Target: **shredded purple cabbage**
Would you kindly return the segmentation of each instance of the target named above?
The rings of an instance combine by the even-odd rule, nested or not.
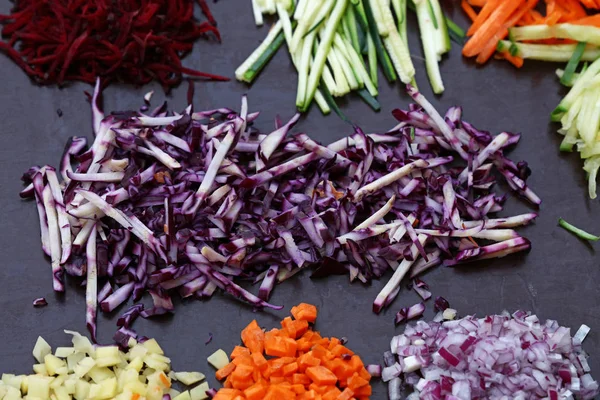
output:
[[[289,134],[299,115],[267,134],[252,126],[259,113],[249,113],[245,96],[239,114],[227,108],[193,112],[191,105],[181,113],[168,112],[165,104],[147,112],[129,111],[104,115],[99,103],[99,84],[93,96],[94,142],[88,147],[84,138],[72,137],[60,161],[61,183],[53,167],[34,167],[25,173],[22,197],[35,198],[40,220],[42,248],[51,259],[55,291],[63,291],[63,273],[87,279],[87,323],[94,337],[97,305],[104,312],[112,312],[131,298],[137,303],[146,292],[153,298],[152,308],[136,304],[119,319],[119,326],[128,329],[137,316],[148,317],[173,312],[172,295],[207,299],[219,290],[258,308],[282,308],[268,302],[275,285],[310,267],[315,278],[344,273],[365,284],[392,270],[393,276],[372,305],[376,313],[393,301],[406,274],[413,277],[439,264],[454,265],[492,257],[500,257],[530,248],[529,242],[512,229],[533,222],[536,213],[498,218],[507,194],[493,192],[497,178],[504,179],[515,192],[537,206],[540,200],[525,183],[529,173],[525,163],[514,163],[504,156],[507,147],[516,144],[520,136],[504,133],[495,137],[463,121],[461,108],[452,108],[444,118],[412,87],[409,92],[416,102],[406,111],[395,110],[393,114],[401,123],[386,133],[366,134],[357,127],[351,135],[324,147],[305,134]],[[261,283],[255,296],[241,281]],[[424,300],[430,296],[424,287],[417,288]]]

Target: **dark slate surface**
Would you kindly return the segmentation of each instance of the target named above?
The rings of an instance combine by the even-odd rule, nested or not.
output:
[[[496,133],[504,130],[524,133],[520,145],[511,153],[514,160],[526,159],[534,172],[529,182],[544,201],[537,224],[520,231],[534,243],[530,253],[453,269],[437,268],[425,277],[435,295],[445,296],[460,313],[481,315],[519,309],[531,310],[543,318],[552,318],[575,329],[585,322],[593,328],[584,346],[592,354],[591,367],[599,370],[600,319],[599,258],[595,250],[556,226],[560,216],[581,227],[600,232],[600,204],[587,198],[585,178],[577,155],[559,155],[556,127],[549,124],[548,114],[564,94],[552,72],[556,66],[529,61],[519,72],[505,62],[494,61],[482,69],[462,59],[457,45],[441,65],[447,93],[436,99],[429,90],[417,33],[411,28],[411,47],[422,92],[443,112],[449,105],[463,105],[467,120]],[[35,87],[20,70],[5,57],[0,57],[1,85],[0,98],[1,144],[0,149],[0,236],[3,258],[0,269],[0,372],[29,372],[34,361],[30,353],[39,334],[55,346],[69,342],[62,329],[85,330],[84,291],[71,282],[64,297],[53,295],[49,261],[44,258],[40,249],[38,221],[34,204],[19,200],[20,174],[33,164],[57,164],[65,142],[72,135],[91,135],[90,112],[82,91],[91,89],[81,83],[62,89]],[[394,312],[417,301],[416,295],[405,288],[389,309],[377,317],[371,311],[371,303],[386,280],[367,285],[349,284],[347,276],[314,282],[305,275],[276,287],[271,302],[286,305],[281,312],[252,313],[252,309],[220,294],[206,302],[190,302],[178,306],[174,316],[152,321],[139,320],[134,326],[140,333],[158,339],[178,370],[201,370],[209,375],[210,384],[216,384],[205,358],[219,347],[229,351],[239,342],[239,331],[254,317],[264,327],[274,327],[298,301],[312,302],[319,307],[318,329],[325,335],[348,336],[351,348],[359,353],[366,363],[378,363],[392,336],[403,331],[393,325]],[[241,94],[248,93],[251,111],[261,110],[257,126],[270,130],[276,114],[288,119],[294,112],[296,76],[285,51],[279,52],[252,88],[234,81],[227,83],[204,83],[196,85],[196,109],[224,106],[238,108]],[[200,42],[187,64],[201,70],[233,76],[234,70],[267,33],[267,27],[255,28],[248,0],[222,0],[212,6],[223,36],[223,44]],[[396,123],[389,112],[396,107],[406,107],[409,101],[400,85],[389,86],[381,77],[381,113],[374,113],[356,97],[342,101],[342,110],[367,131],[386,130]],[[326,144],[352,132],[336,115],[325,117],[313,108],[297,127]],[[154,104],[165,96],[157,85],[137,89],[125,86],[112,86],[104,92],[106,110],[122,110],[140,107],[144,93],[155,88]],[[115,329],[116,314],[99,320],[99,339],[108,343]],[[175,109],[184,109],[186,88],[178,88],[167,99]],[[527,205],[511,197],[505,214],[528,211]],[[39,310],[32,307],[33,298],[45,296],[50,306]],[[385,386],[376,383],[373,399],[385,398]],[[8,11],[10,2],[1,0],[0,11]],[[432,304],[428,304],[427,317],[433,317]],[[210,331],[215,339],[205,346]],[[456,19],[464,25],[464,19],[456,12]],[[65,115],[57,116],[58,107]]]

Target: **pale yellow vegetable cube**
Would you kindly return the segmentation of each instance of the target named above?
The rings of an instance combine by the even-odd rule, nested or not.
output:
[[[3,374],[2,376],[2,380],[6,385],[11,386],[18,390],[21,390],[21,384],[23,380],[24,376],[22,375],[7,374]]]
[[[0,380],[0,399],[4,399],[3,398],[6,394],[8,390],[7,386],[2,382]]]
[[[168,392],[168,394],[171,398],[172,399],[178,396],[181,392],[178,391],[178,390],[171,388]]]
[[[205,375],[201,373],[197,372],[175,372],[174,375],[176,380],[186,385],[192,385],[205,379]]]
[[[115,377],[106,379],[101,382],[97,384],[91,384],[88,396],[89,398],[95,400],[101,400],[110,399],[116,396],[117,392],[117,381]]]
[[[52,378],[39,375],[32,375],[28,377],[28,392],[27,390],[28,397],[37,397],[43,399],[48,399],[50,392],[50,382]]]
[[[185,391],[173,399],[171,400],[191,400],[191,397],[189,391]]]
[[[132,393],[136,393],[141,395],[139,396],[146,396],[147,389],[145,385],[138,380],[130,382],[129,382],[125,385],[124,389],[125,391],[129,391]]]
[[[66,358],[71,355],[75,353],[75,351],[74,347],[57,347],[54,354],[57,357],[62,358]]]
[[[73,346],[76,351],[86,353],[91,357],[95,357],[95,350],[91,342],[87,337],[83,336],[77,332],[65,330],[64,333],[72,335],[72,340]]]
[[[162,362],[157,360],[153,357],[156,354],[150,354],[143,358],[145,364],[149,367],[155,370],[165,371],[169,369],[168,365]]]
[[[148,351],[144,346],[140,345],[136,345],[128,352],[128,356],[129,360],[132,360],[139,357],[143,359],[148,353]]]
[[[67,357],[67,364],[68,370],[69,372],[73,372],[78,363],[85,358],[86,358],[85,353],[77,352],[73,354],[68,356]]]
[[[163,394],[163,388],[157,385],[149,385],[147,388],[146,395],[146,399],[149,400],[162,400]]]
[[[67,377],[66,375],[59,375],[52,380],[50,384],[50,388],[53,389],[64,386],[64,383]]]
[[[87,374],[87,376],[91,378],[93,382],[97,384],[102,382],[103,381],[108,379],[115,378],[114,374],[109,368],[105,367],[99,368],[101,367],[94,366]]]
[[[84,377],[95,365],[95,360],[90,357],[86,357],[80,361],[74,369],[74,372],[77,377],[80,378]]]
[[[45,364],[34,364],[33,367],[33,371],[37,374],[44,375],[48,375],[47,370]]]
[[[57,369],[61,368],[62,367],[66,367],[66,362],[63,360],[51,354],[47,354],[44,358],[44,363],[46,367],[47,373],[52,376],[57,374]]]
[[[44,361],[44,357],[48,354],[52,353],[52,350],[49,344],[40,336],[37,340],[32,353],[33,353],[34,358],[39,362],[37,363],[43,363]]]
[[[163,355],[164,353],[161,347],[160,347],[155,339],[149,339],[142,344],[144,348],[145,348],[149,351],[147,352]]]
[[[219,349],[207,358],[208,363],[218,370],[224,367],[228,364],[229,364],[229,359],[226,353],[221,349]]]
[[[190,392],[191,400],[204,400],[208,398],[208,396],[206,393],[210,388],[208,382],[204,382],[190,390]]]
[[[132,359],[126,369],[131,370],[133,370],[139,373],[143,367],[143,360],[141,357],[137,357],[133,359]]]
[[[65,387],[58,387],[53,390],[57,400],[71,400],[71,396],[70,395]]]
[[[85,380],[79,379],[76,383],[75,393],[74,396],[76,400],[85,400],[88,396],[89,391],[91,385],[87,382]]]
[[[68,394],[71,395],[75,394],[76,388],[77,378],[73,375],[74,376],[69,376],[69,378],[65,381],[64,386],[67,391]]]
[[[7,391],[3,399],[4,400],[20,400],[22,399],[20,390],[17,389],[11,386],[7,386]]]
[[[118,389],[119,391],[123,391],[125,387],[128,383],[135,382],[139,382],[138,378],[138,374],[135,370],[131,369],[127,369],[127,370],[122,371],[120,375],[117,378],[118,385]]]

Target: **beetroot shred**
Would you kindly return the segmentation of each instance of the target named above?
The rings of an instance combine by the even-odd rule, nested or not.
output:
[[[8,41],[0,42],[0,50],[8,56],[38,84],[62,84],[67,81],[81,81],[93,84],[97,76],[103,77],[103,84],[119,81],[141,85],[157,79],[167,91],[180,83],[184,75],[215,80],[229,80],[227,78],[183,67],[181,61],[192,49],[196,39],[213,37],[220,41],[220,36],[214,19],[205,0],[197,0],[200,10],[207,20],[201,22],[194,15],[195,3],[191,0],[18,0],[10,15],[0,15],[0,22],[3,26],[2,35]]]

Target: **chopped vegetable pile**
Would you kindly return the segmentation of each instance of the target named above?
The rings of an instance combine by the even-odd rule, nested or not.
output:
[[[53,354],[52,349],[43,338],[39,337],[33,350],[33,355],[39,364],[32,365],[35,374],[25,375],[3,374],[0,383],[0,399],[7,400],[33,399],[38,400],[103,400],[107,399],[124,400],[200,400],[207,399],[208,384],[204,382],[188,391],[180,392],[171,387],[172,381],[179,381],[186,385],[193,385],[204,380],[204,375],[197,372],[171,372],[170,361],[154,338],[138,342],[133,338],[129,340],[124,352],[116,346],[93,346],[89,339],[74,331],[64,331],[72,337],[73,347],[58,347]]]
[[[389,400],[400,400],[402,380],[414,392],[408,399],[441,399],[456,400],[512,398],[521,400],[530,399],[593,399],[598,393],[598,384],[589,373],[588,356],[582,349],[582,343],[590,329],[584,324],[572,338],[570,329],[559,325],[556,321],[548,320],[543,324],[534,314],[518,311],[512,315],[506,313],[478,318],[471,316],[457,320],[427,323],[422,321],[406,328],[404,334],[394,337],[391,342],[391,351],[384,353],[385,367],[382,371],[382,379],[389,384]]]
[[[600,14],[588,15],[587,9],[600,9],[600,3],[596,0],[544,0],[545,16],[537,10],[538,0],[461,0],[461,6],[473,23],[466,35],[470,37],[463,49],[463,56],[476,58],[477,63],[485,63],[496,53],[499,58],[503,58],[520,68],[524,59],[533,59],[549,61],[569,61],[576,50],[579,54],[579,59],[593,61],[600,56]],[[478,12],[472,7],[481,8]]]
[[[18,0],[10,15],[0,15],[0,22],[3,26],[1,35],[8,40],[0,43],[0,51],[7,55],[37,84],[62,84],[68,81],[81,81],[93,84],[97,76],[101,76],[105,85],[116,80],[141,85],[156,79],[167,90],[181,82],[183,76],[223,80],[227,78],[202,72],[182,66],[181,59],[191,52],[196,39],[212,35],[220,41],[219,30],[205,0],[196,0],[208,21],[199,22],[194,16],[194,2],[190,0],[149,0],[140,2],[133,0],[90,0],[74,1],[58,0],[52,1]]]
[[[236,70],[236,79],[251,83],[283,43],[287,44],[291,59],[298,72],[298,87],[296,105],[301,112],[307,111],[313,99],[326,115],[331,109],[338,110],[333,97],[340,97],[354,91],[370,106],[377,111],[381,108],[376,99],[378,92],[377,64],[381,65],[388,82],[396,81],[398,77],[405,85],[414,81],[415,69],[409,53],[407,31],[407,0],[384,1],[380,0],[325,0],[252,0],[256,24],[263,25],[263,14],[277,14],[279,21],[273,25],[264,41]],[[438,64],[442,56],[450,50],[450,32],[459,37],[464,37],[464,32],[445,17],[438,0],[416,0],[414,6],[420,27],[427,70],[434,92],[441,93],[444,88]]]
[[[560,146],[560,150],[570,152],[575,146],[584,162],[584,169],[587,174],[590,198],[595,199],[597,195],[596,192],[598,172],[600,165],[600,62],[600,58],[588,66],[583,68],[580,74],[574,77],[572,87],[569,92],[552,113],[551,117],[552,121],[561,123],[561,127],[558,132],[565,136]]]
[[[291,312],[294,318],[286,317],[281,323],[282,328],[264,331],[254,319],[240,334],[244,346],[236,346],[231,354],[231,363],[225,356],[217,366],[216,379],[224,380],[224,387],[217,392],[212,400],[263,400],[312,399],[333,400],[368,399],[372,392],[369,382],[371,378],[360,357],[347,348],[343,339],[331,338],[324,338],[309,325],[314,323],[317,317],[317,307],[304,303],[292,308]]]
[[[407,272],[413,276],[442,263],[450,265],[503,256],[529,249],[530,243],[511,228],[529,224],[538,214],[532,213],[504,218],[491,217],[502,209],[506,196],[493,193],[497,175],[502,177],[515,192],[537,206],[541,201],[525,183],[530,172],[525,162],[514,163],[504,156],[504,149],[518,142],[519,135],[502,133],[495,137],[462,120],[462,109],[453,106],[443,118],[416,89],[408,89],[416,102],[406,111],[393,111],[401,122],[387,133],[365,135],[358,127],[353,135],[324,147],[305,134],[285,136],[298,120],[298,114],[285,124],[276,121],[277,130],[265,135],[251,126],[259,113],[249,113],[245,96],[239,115],[228,108],[199,112],[167,113],[164,104],[148,114],[132,111],[104,115],[98,106],[99,83],[92,99],[95,140],[88,150],[84,138],[75,137],[67,144],[60,168],[63,183],[52,166],[33,167],[23,176],[27,185],[20,196],[35,198],[39,213],[43,251],[51,258],[54,290],[64,291],[63,274],[86,278],[87,322],[94,338],[97,307],[110,313],[132,296],[136,303],[147,290],[155,305],[148,310],[141,304],[133,305],[118,322],[126,331],[137,316],[149,317],[173,311],[172,292],[184,297],[208,298],[219,289],[257,307],[281,308],[267,302],[274,285],[307,268],[314,267],[313,277],[349,273],[352,281],[368,282],[393,269],[393,276],[372,305],[376,313],[393,301]],[[244,279],[262,283],[256,296],[236,284]]]

